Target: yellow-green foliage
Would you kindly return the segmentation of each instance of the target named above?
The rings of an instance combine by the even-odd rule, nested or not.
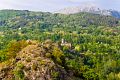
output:
[[[119,76],[117,76],[119,75],[113,72],[112,72],[108,75],[107,76],[107,80],[120,80]]]
[[[62,63],[62,59],[64,58],[64,54],[63,53],[59,48],[55,47],[54,46],[52,54],[54,57],[55,61],[59,62],[57,63]]]
[[[28,45],[26,41],[22,40],[23,41],[12,41],[8,44],[7,53],[8,51],[8,56],[11,57],[15,57],[16,56],[16,52],[17,53],[22,49]]]
[[[75,48],[76,51],[80,51],[80,46],[78,45],[76,45]]]
[[[5,61],[7,59],[6,52],[4,51],[0,51],[0,62]]]
[[[18,41],[14,40],[12,41],[8,44],[6,49],[0,51],[0,62],[4,61],[8,59],[16,57],[16,53],[17,53],[22,50],[22,49],[28,45],[28,43],[24,40]]]

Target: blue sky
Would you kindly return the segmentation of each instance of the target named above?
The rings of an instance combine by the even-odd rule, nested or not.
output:
[[[51,12],[56,11],[60,9],[62,9],[67,7],[76,6],[81,6],[79,5],[84,4],[89,3],[94,4],[99,7],[102,8],[108,9],[112,9],[119,10],[120,12],[120,0],[0,0],[0,9],[14,9],[25,10],[40,11],[47,11]]]

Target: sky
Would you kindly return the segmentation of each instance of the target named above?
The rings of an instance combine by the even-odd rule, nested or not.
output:
[[[106,9],[110,9],[119,10],[120,12],[120,0],[0,0],[0,9],[11,9],[24,10],[37,11],[52,12],[57,11],[64,8],[68,7],[79,6],[85,4],[93,4],[100,8]]]

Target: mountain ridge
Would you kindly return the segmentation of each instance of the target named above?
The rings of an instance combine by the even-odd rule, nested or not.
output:
[[[53,12],[55,13],[68,14],[74,14],[82,12],[84,12],[96,14],[104,15],[108,16],[112,16],[116,18],[119,18],[120,20],[120,11],[115,10],[111,9],[103,9],[98,7],[94,5],[80,5],[82,6],[70,7],[66,8]]]

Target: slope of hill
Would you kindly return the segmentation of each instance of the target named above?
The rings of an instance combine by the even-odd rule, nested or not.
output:
[[[63,55],[63,53],[57,46],[57,44],[52,43],[49,41],[45,41],[47,42],[43,43],[44,45],[37,43],[34,42],[34,45],[32,41],[31,40],[31,44],[24,48],[18,53],[17,54],[15,58],[14,59],[10,59],[8,63],[6,64],[1,64],[0,62],[1,67],[0,65],[0,79],[2,78],[4,80],[9,80],[7,79],[11,80],[15,79],[16,80],[54,80],[58,79],[63,80],[69,80],[67,79],[71,80],[72,78],[72,74],[70,77],[69,75],[63,67],[56,62],[57,60],[55,62],[55,58],[65,57],[61,55]],[[56,48],[56,53],[54,53],[54,49]],[[50,57],[50,56],[55,57],[54,59]],[[59,55],[59,57],[55,56],[58,55]]]
[[[26,14],[30,11],[26,10],[20,10],[22,11],[18,10],[0,10],[0,22],[1,20],[5,20],[19,16],[28,15]]]

